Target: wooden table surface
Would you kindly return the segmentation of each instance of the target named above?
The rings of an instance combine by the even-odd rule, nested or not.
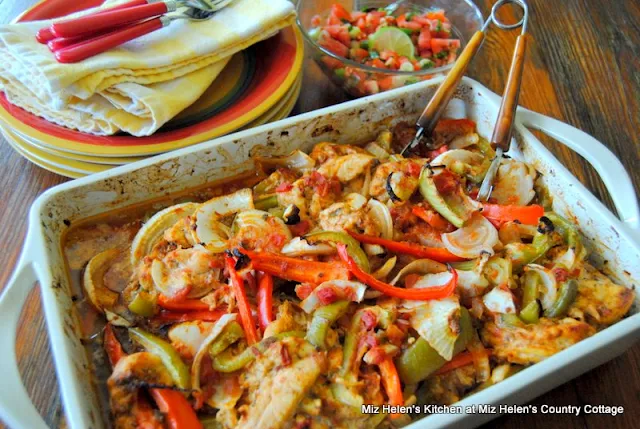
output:
[[[636,190],[640,189],[639,149],[640,106],[640,3],[636,0],[565,0],[561,2],[550,0],[529,0],[531,11],[530,25],[531,41],[528,51],[520,103],[527,108],[562,120],[587,132],[606,144],[621,160],[632,176]],[[624,406],[624,413],[616,417],[601,415],[511,415],[500,417],[491,423],[490,427],[566,428],[636,428],[640,419],[640,344],[636,344],[622,356],[536,399],[533,404],[568,405],[603,404]],[[26,230],[26,215],[33,200],[45,190],[68,180],[31,164],[22,158],[0,137],[0,241],[6,245],[0,253],[0,285],[4,286],[17,259]],[[17,353],[23,378],[35,404],[51,427],[59,427],[64,419],[41,308],[39,290],[35,287],[24,310],[18,336]],[[485,43],[482,54],[475,62],[468,74],[499,94],[506,78],[516,33],[493,32]],[[308,58],[305,64],[305,81],[295,114],[346,101],[346,97],[326,79]],[[611,208],[611,200],[596,173],[584,160],[564,147],[555,146],[551,149],[595,195]],[[7,23],[36,0],[0,0],[0,23]],[[480,5],[486,17],[493,1],[479,0]],[[542,139],[547,144],[554,144],[550,139]]]

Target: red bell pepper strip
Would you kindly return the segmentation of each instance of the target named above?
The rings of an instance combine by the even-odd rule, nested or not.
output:
[[[396,368],[392,357],[388,356],[378,364],[380,370],[383,386],[389,400],[389,405],[394,406],[402,406],[404,401],[400,378]],[[396,413],[391,415],[392,419],[400,415]]]
[[[439,369],[433,375],[440,375],[451,371],[461,367],[469,365],[473,363],[473,357],[471,353],[467,351],[468,352],[462,352],[457,355],[450,361],[446,363]]]
[[[159,294],[158,299],[158,305],[163,308],[167,310],[174,311],[205,311],[209,310],[209,306],[205,303],[198,299],[185,299],[181,301],[176,301],[168,298],[162,294]]]
[[[392,286],[377,279],[371,275],[363,271],[349,255],[344,244],[337,244],[338,254],[349,270],[358,280],[366,284],[376,290],[386,295],[402,299],[413,300],[423,300],[440,299],[450,296],[456,288],[458,277],[457,271],[451,268],[452,277],[450,281],[441,286],[427,288],[409,289],[401,288]]]
[[[254,320],[251,311],[245,289],[243,280],[236,270],[235,267],[236,262],[234,258],[228,255],[225,255],[225,262],[226,268],[229,274],[231,285],[234,292],[241,320],[247,341],[250,346],[258,342],[258,336]]]
[[[163,429],[164,425],[155,412],[148,401],[145,396],[142,395],[142,392],[139,392],[137,400],[137,409],[135,409],[136,421],[138,429]]]
[[[156,389],[149,390],[159,408],[166,416],[166,420],[170,429],[202,429],[202,425],[198,419],[192,407],[182,393],[169,389]],[[104,335],[104,346],[112,367],[116,365],[118,361],[126,355],[120,343],[115,336],[110,324],[106,325]],[[141,420],[145,421],[145,416],[140,414],[137,418],[139,425]],[[143,404],[142,412],[146,415]]]
[[[103,341],[104,347],[112,367],[113,368],[122,357],[126,356],[126,354],[122,348],[121,344],[117,339],[113,331],[111,324],[107,324],[104,330],[104,336]]]
[[[453,225],[436,212],[432,210],[428,210],[423,207],[418,206],[414,206],[412,209],[412,213],[424,221],[429,225],[434,228],[440,231],[445,231],[449,232],[453,230]]]
[[[182,393],[178,391],[169,389],[161,389],[153,388],[150,392],[160,411],[165,414],[169,429],[204,429],[192,407]]]
[[[443,263],[464,261],[466,259],[456,256],[444,248],[437,248],[427,247],[417,244],[407,242],[388,240],[388,239],[360,234],[351,231],[347,231],[351,236],[362,243],[375,244],[382,246],[393,252],[407,254],[421,258],[426,258]]]
[[[317,285],[326,281],[333,280],[349,280],[349,271],[340,264],[335,264],[323,262],[310,261],[288,257],[266,252],[255,252],[242,249],[238,249],[241,253],[246,255],[251,259],[252,265],[255,270],[270,274],[276,277],[300,283],[309,283]]]
[[[544,208],[539,205],[520,206],[512,205],[501,205],[484,203],[482,213],[488,220],[500,222],[518,221],[523,224],[530,225],[538,225],[540,217],[544,216]]]
[[[179,323],[189,321],[201,321],[214,322],[220,319],[223,315],[227,313],[226,308],[219,308],[212,311],[204,310],[180,312],[168,311],[162,311],[151,319],[152,322],[165,323]]]
[[[273,279],[271,275],[266,273],[258,272],[258,291],[257,295],[258,303],[258,313],[260,326],[264,333],[265,328],[273,321],[272,307],[273,309]]]

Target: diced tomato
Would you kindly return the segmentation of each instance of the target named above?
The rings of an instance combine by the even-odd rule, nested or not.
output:
[[[330,287],[324,287],[318,290],[317,295],[319,300],[322,305],[328,305],[338,300],[338,295],[334,289]]]
[[[382,17],[386,16],[386,12],[384,12],[372,11],[367,14],[366,18],[366,22],[367,28],[372,29],[373,32],[380,25]]]
[[[433,20],[448,21],[448,19],[446,18],[444,10],[440,9],[432,11],[430,11],[425,14],[426,18]]]
[[[364,12],[358,11],[355,11],[351,12],[351,22],[355,22],[361,19],[361,18],[365,18],[367,14]]]
[[[429,19],[425,16],[418,15],[414,15],[411,21],[419,23],[423,28],[425,27],[430,28],[430,19]]]
[[[307,283],[302,283],[304,284],[300,284],[295,288],[295,292],[299,299],[303,300],[307,298],[313,291],[315,288],[315,286],[311,284]]]
[[[385,63],[381,60],[378,58],[374,59],[374,60],[367,62],[367,65],[378,68],[386,68]]]
[[[428,158],[433,159],[440,155],[441,154],[449,150],[448,147],[448,145],[444,145],[439,148],[431,151],[429,151],[427,152],[427,156]]]
[[[365,17],[360,17],[356,22],[356,24],[355,24],[360,30],[364,32],[366,29],[366,21]]]
[[[456,39],[451,39],[431,38],[431,48],[434,54],[436,54],[444,50],[456,50],[460,48],[460,40]]]
[[[327,195],[332,192],[334,193],[338,193],[341,191],[341,187],[340,183],[337,179],[333,178],[329,179],[322,174],[317,171],[313,171],[310,176],[305,177],[305,185],[313,187],[318,194],[322,197],[328,196]]]
[[[414,286],[420,278],[421,277],[417,274],[410,274],[404,277],[404,284],[405,288],[413,288]]]
[[[320,38],[318,42],[320,46],[339,56],[344,57],[348,55],[349,48],[339,41],[331,37],[329,33],[325,31],[323,31]]]
[[[431,48],[431,33],[429,29],[427,28],[423,28],[420,33],[420,35],[418,41],[418,46],[421,52],[424,50],[430,50]]]
[[[311,225],[309,221],[305,220],[304,220],[295,225],[290,225],[289,228],[291,232],[294,236],[302,236],[309,232],[311,228]]]
[[[420,30],[422,26],[419,22],[409,21],[406,19],[406,15],[404,14],[397,18],[397,23],[400,28],[405,28],[413,30]]]
[[[351,40],[348,29],[346,25],[332,25],[324,27],[324,31],[325,29],[333,39],[337,40],[346,46],[350,46]]]
[[[444,169],[438,174],[433,177],[434,182],[438,191],[442,194],[449,194],[456,190],[458,186],[458,182],[456,177],[453,173],[446,169]]]
[[[380,89],[377,82],[374,80],[369,80],[365,81],[363,86],[366,93],[367,94],[376,94],[380,92]]]
[[[284,182],[282,183],[276,187],[276,192],[281,193],[287,192],[293,189],[293,185],[291,183],[287,182]]]
[[[360,48],[352,48],[349,53],[350,58],[360,62],[365,59],[369,56],[369,52],[367,50]]]
[[[322,19],[320,15],[314,15],[311,20],[311,26],[315,28],[321,26],[322,22]]]
[[[321,60],[324,64],[332,70],[335,70],[343,67],[343,63],[339,60],[329,56],[323,56]]]
[[[569,276],[569,273],[566,269],[562,268],[554,268],[552,271],[555,277],[558,282],[562,282],[566,281]]]
[[[385,65],[387,68],[394,69],[398,69],[400,64],[399,59],[395,57],[391,57],[385,61]]]
[[[405,166],[404,170],[406,174],[407,174],[414,177],[419,177],[422,169],[421,165],[415,162],[408,162]]]
[[[351,22],[352,18],[351,14],[340,4],[334,3],[331,8],[330,16],[338,20],[338,23],[342,23],[344,21]]]
[[[375,314],[371,311],[364,311],[362,314],[361,319],[365,329],[370,330],[374,328],[376,326],[377,322],[377,318]]]
[[[398,54],[392,51],[385,50],[385,51],[380,52],[380,54],[379,55],[381,60],[385,61],[391,58],[398,58]]]
[[[394,83],[393,76],[389,76],[382,79],[378,80],[378,84],[381,91],[386,91],[393,88]]]

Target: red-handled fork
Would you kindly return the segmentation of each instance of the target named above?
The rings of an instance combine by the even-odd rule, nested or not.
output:
[[[132,1],[101,11],[95,13],[95,15],[99,15],[108,12],[147,4],[150,2],[147,0],[132,0]],[[52,40],[56,38],[50,27],[46,27],[39,30],[36,34],[36,40],[43,44],[47,44]]]
[[[189,8],[183,14],[171,16],[166,15],[140,22],[135,22],[116,29],[106,34],[102,34],[84,41],[54,51],[57,61],[61,63],[75,63],[118,46],[129,41],[150,33],[168,25],[174,20],[181,19],[188,19],[192,21],[203,21],[208,19],[217,11],[205,11],[193,8]]]

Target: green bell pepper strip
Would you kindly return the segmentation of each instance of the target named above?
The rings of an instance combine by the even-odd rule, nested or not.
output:
[[[190,389],[190,372],[189,368],[182,360],[180,356],[170,343],[161,338],[137,328],[130,328],[129,333],[132,340],[142,346],[144,349],[160,358],[174,380],[177,386],[182,389]]]
[[[463,226],[465,220],[452,209],[439,192],[432,177],[433,173],[429,168],[423,168],[419,180],[419,186],[420,192],[425,199],[432,207],[436,211],[455,226],[459,228]]]
[[[372,306],[357,311],[353,317],[352,322],[346,334],[343,350],[343,361],[339,372],[342,382],[332,384],[331,389],[332,393],[336,399],[342,403],[359,410],[363,402],[363,397],[349,387],[357,384],[358,374],[358,370],[360,362],[358,361],[359,343],[364,333],[376,326],[387,327],[392,322],[392,318],[389,312],[381,307],[377,306]],[[375,326],[366,326],[365,321],[365,316],[368,312],[375,317]]]
[[[273,208],[278,207],[278,200],[276,195],[270,195],[268,196],[260,197],[254,201],[255,209],[265,211]]]
[[[224,351],[230,346],[242,338],[244,338],[244,331],[239,323],[235,321],[231,321],[223,330],[219,337],[214,340],[211,344],[209,348],[209,353],[212,359]]]
[[[347,312],[349,305],[349,301],[339,301],[316,309],[313,314],[313,317],[307,332],[306,339],[315,346],[322,349],[326,349],[326,336],[330,326]]]
[[[479,140],[477,144],[478,147],[485,157],[486,159],[490,160],[494,158],[496,154],[495,151],[488,140],[484,139],[483,137],[479,137]]]
[[[522,306],[524,308],[528,306],[532,302],[536,301],[538,294],[538,284],[540,280],[539,274],[534,271],[527,271],[524,275]]]
[[[359,267],[369,274],[370,270],[370,264],[367,255],[361,247],[359,242],[348,234],[343,232],[331,231],[321,231],[308,234],[303,238],[310,244],[316,244],[320,242],[326,242],[341,243],[346,245],[348,254],[354,259]]]
[[[422,381],[439,369],[447,362],[424,338],[420,337],[396,358],[395,363],[401,380],[406,384],[416,384]],[[460,322],[461,331],[454,346],[454,355],[456,355],[464,350],[473,334],[473,327],[471,317],[468,311],[463,307],[461,307]]]
[[[551,318],[555,318],[564,316],[577,297],[578,291],[578,282],[574,279],[569,279],[560,286],[557,299],[553,305],[545,311],[544,316]]]
[[[533,324],[538,323],[539,319],[540,305],[535,299],[523,307],[519,315],[521,320],[528,324]]]
[[[128,308],[131,312],[143,317],[149,318],[155,315],[156,311],[156,302],[149,293],[143,290],[139,290],[134,299],[129,303]]]
[[[517,315],[513,314],[500,314],[497,320],[497,324],[502,327],[513,328],[520,328],[524,327],[524,323]]]
[[[226,373],[234,372],[244,368],[256,358],[256,354],[264,353],[270,345],[284,338],[291,337],[295,337],[304,338],[305,334],[304,332],[292,331],[275,335],[264,339],[253,346],[247,348],[241,353],[234,356],[226,350],[215,356],[212,361],[212,365],[215,371]]]
[[[512,243],[505,246],[508,255],[513,263],[513,270],[516,272],[520,271],[524,266],[535,261],[544,255],[553,247],[558,244],[552,233],[547,234],[543,233],[536,233],[531,244],[516,243]]]
[[[564,218],[555,213],[551,212],[544,215],[553,223],[555,229],[562,235],[564,240],[569,247],[570,248],[574,249],[577,260],[582,261],[586,256],[587,252],[584,246],[579,232],[576,227]]]
[[[455,262],[450,262],[449,264],[455,269],[459,271],[473,271],[477,265],[478,261],[477,259],[473,259],[471,260]]]

